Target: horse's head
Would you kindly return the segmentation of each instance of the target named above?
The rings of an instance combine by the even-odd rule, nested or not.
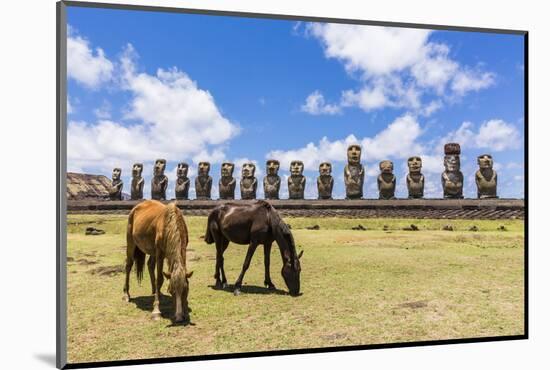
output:
[[[189,278],[192,276],[193,272],[187,273],[185,269],[180,265],[172,269],[171,273],[163,272],[165,277],[169,280],[168,290],[172,296],[175,314],[174,321],[177,322],[189,321],[188,297],[189,287]]]
[[[284,280],[289,290],[290,296],[298,296],[300,293],[300,274],[301,270],[300,259],[303,254],[302,250],[299,255],[295,256],[286,256],[282,269],[281,273]]]

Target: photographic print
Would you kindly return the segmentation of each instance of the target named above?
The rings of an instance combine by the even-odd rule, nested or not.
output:
[[[60,279],[67,287],[60,295],[62,353],[68,367],[257,355],[526,338],[526,92],[526,32],[466,29],[309,18],[149,8],[81,6],[67,2],[60,13],[60,98],[67,112],[61,118],[62,223]]]

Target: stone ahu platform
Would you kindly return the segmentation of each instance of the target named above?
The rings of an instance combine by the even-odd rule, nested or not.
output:
[[[407,199],[385,200],[372,199],[352,200],[319,200],[307,199],[305,200],[278,200],[268,201],[284,216],[315,217],[381,218],[413,218],[420,219],[424,218],[439,219],[524,219],[525,207],[523,199],[487,199],[483,200],[475,199]],[[69,214],[95,213],[106,214],[127,214],[139,201],[77,200],[67,200]],[[178,205],[186,215],[206,215],[216,206],[227,202],[250,203],[255,201],[241,200],[230,201],[216,200],[179,200]]]

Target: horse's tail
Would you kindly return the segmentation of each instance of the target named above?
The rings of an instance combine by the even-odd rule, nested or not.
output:
[[[136,272],[138,283],[141,283],[143,277],[143,273],[145,261],[145,254],[138,247],[134,245],[132,233],[133,233],[133,226],[135,209],[131,210],[128,220],[127,233],[127,243],[128,247],[133,246],[134,247],[133,258],[136,264]]]
[[[218,208],[215,208],[209,215],[208,217],[206,231],[204,237],[204,239],[207,244],[211,244],[215,242],[215,239],[212,230],[212,225],[217,224],[217,219],[219,212]]]
[[[163,237],[165,241],[166,252],[168,255],[173,248],[179,248],[182,257],[185,261],[185,249],[188,243],[188,230],[181,212],[177,207],[176,202],[172,202],[166,206],[166,209],[164,215],[164,224]]]

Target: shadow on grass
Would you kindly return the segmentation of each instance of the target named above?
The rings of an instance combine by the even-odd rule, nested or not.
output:
[[[171,323],[166,327],[174,327],[192,325],[190,326],[196,325],[189,320],[182,322],[177,323],[173,321],[174,313],[172,301],[172,297],[167,295],[161,294],[160,299],[160,305],[161,317],[164,319],[169,319]],[[135,303],[136,307],[150,314],[152,314],[154,299],[154,295],[135,297],[130,299],[130,302]],[[189,311],[191,314],[192,310],[189,306]]]
[[[289,295],[286,291],[279,289],[270,289],[262,286],[250,285],[244,285],[240,287],[241,294],[268,294],[285,295]],[[235,289],[235,285],[228,285],[224,288],[219,288],[214,285],[208,285],[211,289],[233,294]]]

